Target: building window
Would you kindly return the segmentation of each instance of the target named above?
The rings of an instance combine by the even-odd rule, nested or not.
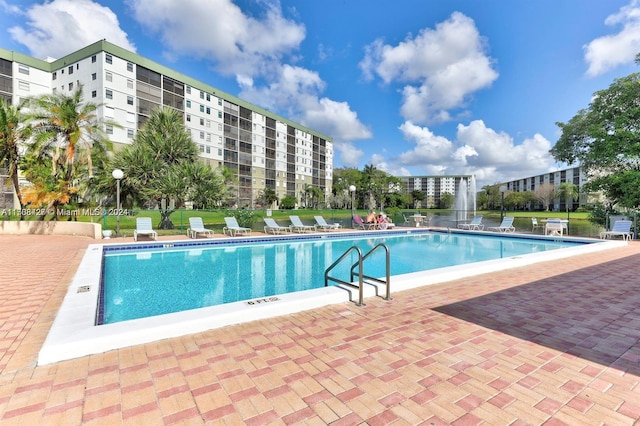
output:
[[[105,130],[106,134],[112,135],[113,133],[113,126],[111,125],[106,125]]]
[[[210,154],[210,146],[206,146],[206,153],[209,154]]]
[[[210,94],[206,94],[206,100],[209,101],[210,101]]]
[[[74,84],[73,86],[73,82],[72,82],[68,84],[68,89],[69,91],[73,90]]]
[[[200,91],[200,98],[203,99],[204,99],[204,92],[202,91]]]
[[[27,92],[31,91],[30,90],[30,86],[28,82],[20,81],[19,80],[18,85],[19,90]]]
[[[30,74],[30,70],[28,66],[20,64],[18,66],[18,72],[22,74],[28,75]]]
[[[92,80],[97,80],[97,73],[92,73]]]
[[[93,55],[91,59],[91,62],[94,63],[97,61],[97,56],[95,55]]]
[[[200,152],[203,153],[204,151],[204,147],[203,145],[199,145]]]
[[[200,134],[200,139],[205,139],[205,133],[201,131]]]
[[[131,62],[127,62],[127,71],[132,72],[133,72],[133,64]]]
[[[112,90],[108,89],[106,89],[105,93],[105,97],[108,99],[113,99],[113,94]]]
[[[207,107],[206,109],[206,113],[209,114],[211,113],[210,107]]]
[[[108,64],[112,64],[112,55],[110,54],[106,54],[105,57],[105,62]]]
[[[191,102],[190,100],[186,100],[186,106],[187,108],[191,108]]]
[[[186,92],[187,94],[191,94],[191,86],[188,86],[187,84],[186,88]]]
[[[205,105],[200,105],[200,112],[204,112],[205,111],[204,106]]]
[[[106,81],[112,82],[113,80],[113,74],[110,72],[106,72],[105,77]]]
[[[186,120],[187,122],[191,122],[191,115],[189,114],[186,115]]]
[[[57,72],[54,72],[52,76],[52,80],[56,80],[57,78]]]
[[[97,96],[97,92],[98,91],[94,90],[92,92],[92,98],[96,98]]]
[[[204,126],[204,119],[202,118],[200,118],[200,125],[203,126]]]
[[[68,74],[73,74],[74,70],[73,66],[69,66],[68,69]]]
[[[221,106],[222,106],[222,99],[220,98],[218,98],[218,105]]]
[[[218,111],[218,118],[222,118],[222,111]]]
[[[133,97],[131,96],[127,96],[127,104],[129,105],[133,105],[134,103]]]
[[[134,137],[134,130],[130,128],[128,128],[127,131],[127,136],[130,140],[131,139]]]

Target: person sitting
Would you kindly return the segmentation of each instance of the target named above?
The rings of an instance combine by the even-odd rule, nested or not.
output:
[[[370,224],[376,224],[378,223],[375,211],[372,211],[366,216],[365,223]]]

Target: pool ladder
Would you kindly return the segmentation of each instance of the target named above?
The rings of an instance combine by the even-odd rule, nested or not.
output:
[[[329,280],[353,287],[359,288],[359,298],[357,306],[364,306],[363,297],[363,284],[365,278],[386,285],[386,293],[385,300],[391,300],[390,291],[390,249],[385,243],[379,243],[363,256],[362,251],[359,247],[353,246],[346,251],[330,266],[325,270],[325,288],[328,284]],[[363,262],[377,250],[381,248],[385,249],[386,255],[386,281],[370,276],[364,275],[363,270]],[[349,255],[352,251],[356,251],[358,256],[357,262],[352,265],[350,274],[352,278],[350,282],[329,276],[329,273]],[[352,283],[356,274],[358,277],[358,286]],[[356,272],[356,267],[359,271]]]

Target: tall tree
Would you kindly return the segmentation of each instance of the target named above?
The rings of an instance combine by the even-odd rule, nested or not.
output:
[[[569,217],[570,205],[574,199],[578,198],[579,194],[579,187],[571,182],[564,182],[559,185],[556,195],[565,201],[566,210],[567,214],[567,217]]]
[[[581,110],[566,123],[556,123],[563,133],[551,152],[555,159],[570,164],[580,164],[586,171],[590,179],[586,190],[603,191],[608,198],[624,207],[631,208],[640,207],[640,197],[619,197],[619,193],[635,193],[635,175],[640,174],[640,100],[640,73],[635,73],[628,76],[617,79],[606,89],[595,93],[587,109]],[[621,175],[626,175],[626,179],[617,179]]]
[[[0,166],[7,165],[9,175],[20,206],[20,220],[24,220],[24,213],[23,209],[24,205],[22,194],[19,181],[20,145],[24,143],[29,137],[31,128],[27,124],[26,117],[21,110],[21,106],[15,106],[7,104],[0,97]]]
[[[541,203],[545,211],[550,211],[550,206],[553,201],[556,192],[553,184],[549,183],[543,183],[534,188],[533,195],[534,199]]]
[[[47,211],[51,211],[54,219],[57,217],[57,206],[69,203],[79,190],[80,181],[85,181],[93,176],[93,164],[92,151],[105,152],[105,147],[109,144],[103,133],[103,127],[107,125],[116,126],[97,117],[98,104],[83,101],[82,85],[80,86],[70,95],[63,93],[48,94],[27,100],[30,111],[28,118],[32,124],[33,137],[27,151],[28,162],[32,166],[24,171],[31,185],[25,192],[25,202],[38,206],[47,205]],[[51,167],[50,176],[44,176],[43,167]],[[86,170],[86,175],[78,172]]]

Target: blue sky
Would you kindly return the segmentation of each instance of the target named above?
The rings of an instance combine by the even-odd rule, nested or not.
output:
[[[286,0],[61,0],[39,1],[0,0],[0,47],[38,57],[61,57],[102,38],[331,136],[335,145],[334,167],[362,167],[368,163],[395,175],[475,174],[480,186],[565,168],[547,153],[560,136],[555,122],[565,122],[588,104],[594,91],[607,88],[615,79],[640,70],[633,60],[640,49],[640,4],[638,0],[394,0],[334,0],[312,1]]]

